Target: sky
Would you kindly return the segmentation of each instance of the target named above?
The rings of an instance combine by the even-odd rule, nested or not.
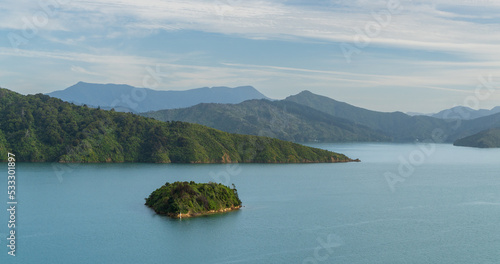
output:
[[[500,1],[486,0],[383,0],[204,0],[0,0],[0,86],[24,94],[45,93],[66,88],[80,81],[95,83],[116,83],[162,90],[183,90],[203,87],[252,85],[268,97],[281,99],[305,90],[372,110],[431,113],[458,105],[489,109],[500,104]]]

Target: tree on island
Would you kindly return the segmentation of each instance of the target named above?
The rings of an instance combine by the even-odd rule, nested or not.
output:
[[[211,182],[207,183],[196,183],[193,181],[190,182],[181,182],[167,183],[163,186],[152,192],[146,200],[146,205],[154,209],[156,213],[170,216],[175,218],[199,216],[209,214],[240,209],[242,203],[238,196],[238,193],[233,183],[233,189],[224,185]]]

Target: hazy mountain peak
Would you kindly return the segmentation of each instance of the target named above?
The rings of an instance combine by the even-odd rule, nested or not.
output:
[[[323,97],[325,96],[318,95],[308,90],[304,90],[295,95],[288,96],[287,98],[297,97],[298,95],[298,97],[303,96],[319,96]]]
[[[486,109],[480,109],[476,110],[469,107],[463,106],[456,106],[449,109],[443,110],[435,114],[430,115],[430,116],[442,119],[463,119],[465,120],[474,119],[495,114],[500,112],[500,107],[496,107],[490,110]]]
[[[308,90],[304,90],[299,93],[296,95],[310,95],[314,94],[310,91]]]
[[[270,99],[251,86],[243,86],[232,88],[222,86],[214,87],[204,87],[195,89],[180,91],[164,91],[145,88],[138,88],[124,84],[104,84],[88,83],[80,81],[74,85],[62,90],[49,93],[47,95],[78,104],[84,104],[95,107],[99,106],[103,108],[115,108],[116,110],[130,112],[144,112],[164,109],[168,109],[188,107],[201,103],[226,103],[233,104],[252,99]]]

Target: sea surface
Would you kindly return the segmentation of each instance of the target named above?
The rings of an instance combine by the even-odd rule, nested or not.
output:
[[[157,263],[339,263],[353,264],[424,263],[500,263],[500,149],[474,149],[442,144],[387,144],[358,143],[354,144],[309,144],[361,159],[361,163],[323,164],[245,164],[237,165],[121,164],[85,164],[17,163],[16,257],[8,256],[7,164],[0,164],[4,172],[0,182],[0,200],[5,202],[0,213],[0,263],[66,263],[113,263],[130,264]],[[204,217],[178,220],[157,215],[143,203],[151,192],[165,183],[174,181],[219,182],[236,185],[244,207],[239,211]]]

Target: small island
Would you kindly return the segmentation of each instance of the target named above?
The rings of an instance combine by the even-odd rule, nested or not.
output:
[[[242,203],[238,196],[237,191],[233,183],[233,189],[224,185],[211,182],[207,183],[196,183],[192,181],[190,182],[180,182],[168,183],[152,192],[146,200],[145,205],[152,208],[156,213],[169,216],[173,218],[179,218],[194,217],[211,214],[226,212],[240,209]]]

